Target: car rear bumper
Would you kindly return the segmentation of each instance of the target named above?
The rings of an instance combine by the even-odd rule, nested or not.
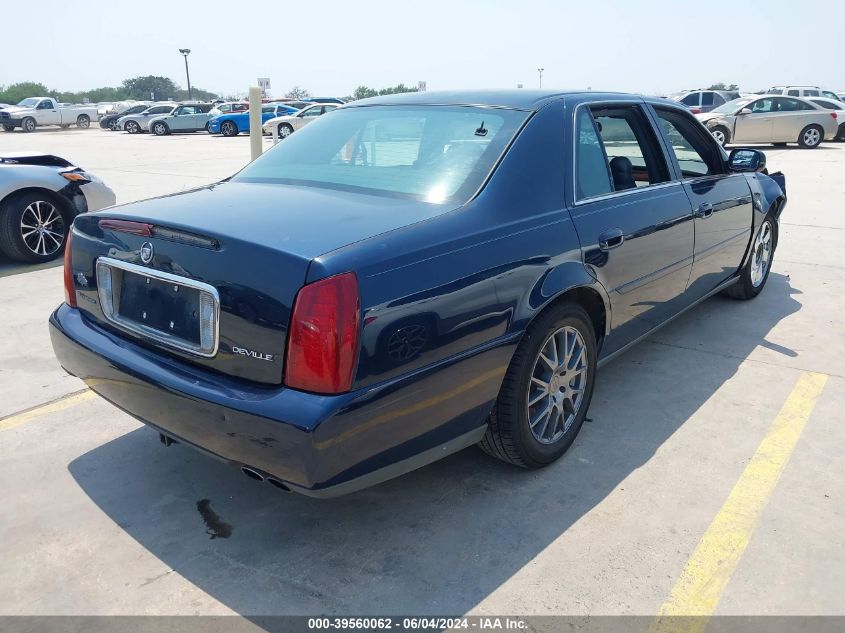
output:
[[[64,303],[50,316],[50,332],[54,350],[64,370],[82,379],[91,389],[121,409],[165,435],[241,467],[247,466],[293,490],[316,497],[332,497],[368,487],[419,467],[479,441],[515,345],[512,337],[478,349],[475,353],[388,384],[336,396],[319,396],[281,387],[259,386],[203,370],[131,343],[94,324]]]

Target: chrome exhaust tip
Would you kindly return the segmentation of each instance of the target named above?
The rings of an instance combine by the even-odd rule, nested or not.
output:
[[[287,492],[291,492],[291,489],[285,484],[281,481],[275,478],[271,477],[266,477],[266,481],[272,485],[282,490]]]
[[[264,481],[265,479],[264,475],[259,472],[258,471],[247,466],[242,466],[241,471],[247,476],[258,481]]]

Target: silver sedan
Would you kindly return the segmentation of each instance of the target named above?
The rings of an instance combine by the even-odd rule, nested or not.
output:
[[[284,138],[296,131],[323,114],[336,109],[340,105],[331,103],[317,103],[306,107],[294,114],[273,118],[264,123],[263,128],[264,133],[272,135],[274,128],[280,138]]]
[[[94,175],[55,155],[30,152],[0,154],[0,251],[12,260],[35,263],[50,261],[63,252],[72,221],[80,213],[98,210],[116,203],[114,192]]]
[[[696,115],[699,120],[703,122],[720,145],[746,143],[772,143],[777,144],[796,143],[805,148],[815,148],[824,140],[833,140],[838,132],[837,114],[801,98],[770,95],[737,98],[709,112]]]

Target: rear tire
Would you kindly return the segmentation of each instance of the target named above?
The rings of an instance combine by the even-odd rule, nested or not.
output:
[[[47,194],[35,191],[28,193],[19,193],[9,196],[0,206],[0,251],[13,260],[29,263],[43,263],[57,258],[64,249],[70,224],[64,208],[53,198]]]
[[[481,449],[499,459],[524,468],[540,468],[558,459],[570,446],[581,428],[589,406],[595,381],[597,348],[596,337],[590,318],[581,307],[566,301],[547,309],[527,329],[510,363],[495,405],[488,422],[488,429],[480,444]]]
[[[730,143],[730,133],[728,129],[723,126],[716,126],[710,130],[711,134],[720,146],[724,147],[726,144]]]
[[[224,121],[221,125],[220,129],[223,136],[230,137],[238,135],[239,131],[236,123],[232,121]]]
[[[152,125],[151,130],[154,134],[158,136],[162,136],[166,135],[170,133],[170,131],[168,127],[165,123],[161,122],[157,122]]]
[[[798,143],[800,147],[807,149],[815,149],[820,145],[824,138],[824,131],[820,126],[813,124],[805,127],[801,132],[798,138]]]
[[[745,265],[742,270],[739,281],[726,289],[722,292],[723,296],[743,300],[750,300],[757,296],[763,290],[768,278],[777,242],[777,224],[771,215],[767,215],[759,228],[752,244],[752,250]]]
[[[845,123],[843,123],[839,126],[837,135],[834,140],[841,142],[845,141]]]
[[[89,128],[90,124],[90,116],[82,114],[84,115],[79,115],[77,119],[76,124],[78,128],[85,129]]]

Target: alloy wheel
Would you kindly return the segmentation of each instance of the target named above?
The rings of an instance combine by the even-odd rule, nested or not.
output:
[[[803,139],[804,143],[808,146],[813,147],[819,143],[821,139],[820,134],[817,128],[810,128],[805,131],[803,135]]]
[[[772,252],[773,234],[771,220],[767,219],[760,228],[754,242],[752,257],[750,276],[752,285],[756,288],[760,286],[765,278],[770,265]]]
[[[41,257],[53,255],[61,248],[65,238],[65,223],[61,213],[52,203],[45,201],[35,201],[28,205],[22,214],[20,224],[21,236],[27,248],[33,253]]]
[[[570,429],[578,414],[586,391],[588,372],[588,359],[586,346],[583,337],[575,327],[566,326],[557,330],[547,338],[539,350],[531,375],[526,400],[527,416],[532,434],[537,441],[543,444],[554,444]]]
[[[724,146],[726,140],[724,132],[719,129],[712,131],[711,133],[714,138],[718,144]]]
[[[279,126],[278,130],[278,134],[280,138],[286,138],[292,133],[292,129],[288,126],[283,124]]]

